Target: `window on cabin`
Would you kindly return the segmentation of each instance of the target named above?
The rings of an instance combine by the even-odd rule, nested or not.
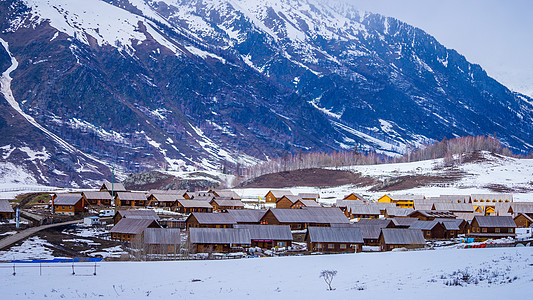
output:
[[[430,236],[431,234],[431,232],[430,231],[426,231],[426,236]]]
[[[340,249],[346,249],[346,244],[341,244],[340,247]]]
[[[278,242],[277,245],[279,247],[285,247],[286,246],[286,242]]]
[[[480,202],[484,202],[484,200],[480,200]]]
[[[508,231],[509,233],[513,233],[514,229],[513,228],[509,228]]]
[[[500,228],[495,228],[495,232],[497,233],[500,233]]]
[[[328,244],[328,248],[331,249],[335,248],[334,247],[334,244]]]
[[[62,209],[65,209],[65,206],[62,206]]]
[[[474,199],[474,202],[478,202],[478,200]]]
[[[322,244],[321,243],[317,243],[316,246],[316,248],[322,248]]]
[[[482,228],[482,232],[484,233],[487,233],[487,228]]]
[[[509,202],[509,200],[505,200],[505,202]]]

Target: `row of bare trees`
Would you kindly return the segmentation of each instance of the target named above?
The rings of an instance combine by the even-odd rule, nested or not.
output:
[[[318,152],[291,154],[286,154],[281,157],[275,158],[265,162],[248,167],[238,173],[242,180],[246,180],[267,174],[280,172],[314,168],[336,168],[354,165],[365,165],[389,163],[421,161],[422,160],[444,158],[448,161],[452,161],[454,155],[483,151],[510,156],[517,157],[512,151],[503,145],[500,140],[492,136],[468,136],[455,138],[449,140],[445,138],[439,142],[425,145],[419,148],[409,147],[404,155],[394,158],[372,152],[363,153],[356,150],[352,151],[334,152],[329,153],[323,152]]]

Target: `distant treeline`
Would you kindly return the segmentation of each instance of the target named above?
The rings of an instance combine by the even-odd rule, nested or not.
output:
[[[492,136],[467,136],[448,140],[445,138],[441,141],[418,148],[408,148],[405,154],[399,157],[391,157],[373,152],[368,152],[348,151],[327,153],[323,152],[288,154],[262,163],[247,167],[239,172],[244,180],[254,178],[262,175],[280,172],[312,168],[325,168],[330,167],[337,168],[346,166],[379,164],[390,163],[411,162],[431,159],[444,158],[444,164],[449,165],[462,160],[464,154],[472,153],[478,151],[487,151],[497,154],[514,157],[519,157],[506,147],[496,138]]]

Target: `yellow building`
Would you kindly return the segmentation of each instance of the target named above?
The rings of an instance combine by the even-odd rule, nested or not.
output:
[[[396,206],[404,208],[414,208],[414,201],[417,200],[422,200],[426,198],[422,195],[395,195],[391,196],[385,195],[378,199],[378,203],[392,203],[396,204]]]

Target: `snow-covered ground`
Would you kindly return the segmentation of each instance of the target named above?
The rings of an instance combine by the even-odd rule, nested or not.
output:
[[[75,277],[70,267],[44,268],[40,277],[38,265],[34,268],[17,268],[15,277],[10,264],[0,264],[2,299],[111,299],[207,299],[211,298],[222,299],[333,299],[349,298],[368,299],[414,299],[418,298],[441,299],[491,299],[530,298],[533,285],[533,247],[515,248],[467,249],[374,253],[245,259],[213,261],[132,262],[99,262],[96,276],[92,276],[94,268],[77,268]],[[338,272],[331,284],[335,290],[327,291],[323,279],[318,276],[322,270],[334,270]]]

